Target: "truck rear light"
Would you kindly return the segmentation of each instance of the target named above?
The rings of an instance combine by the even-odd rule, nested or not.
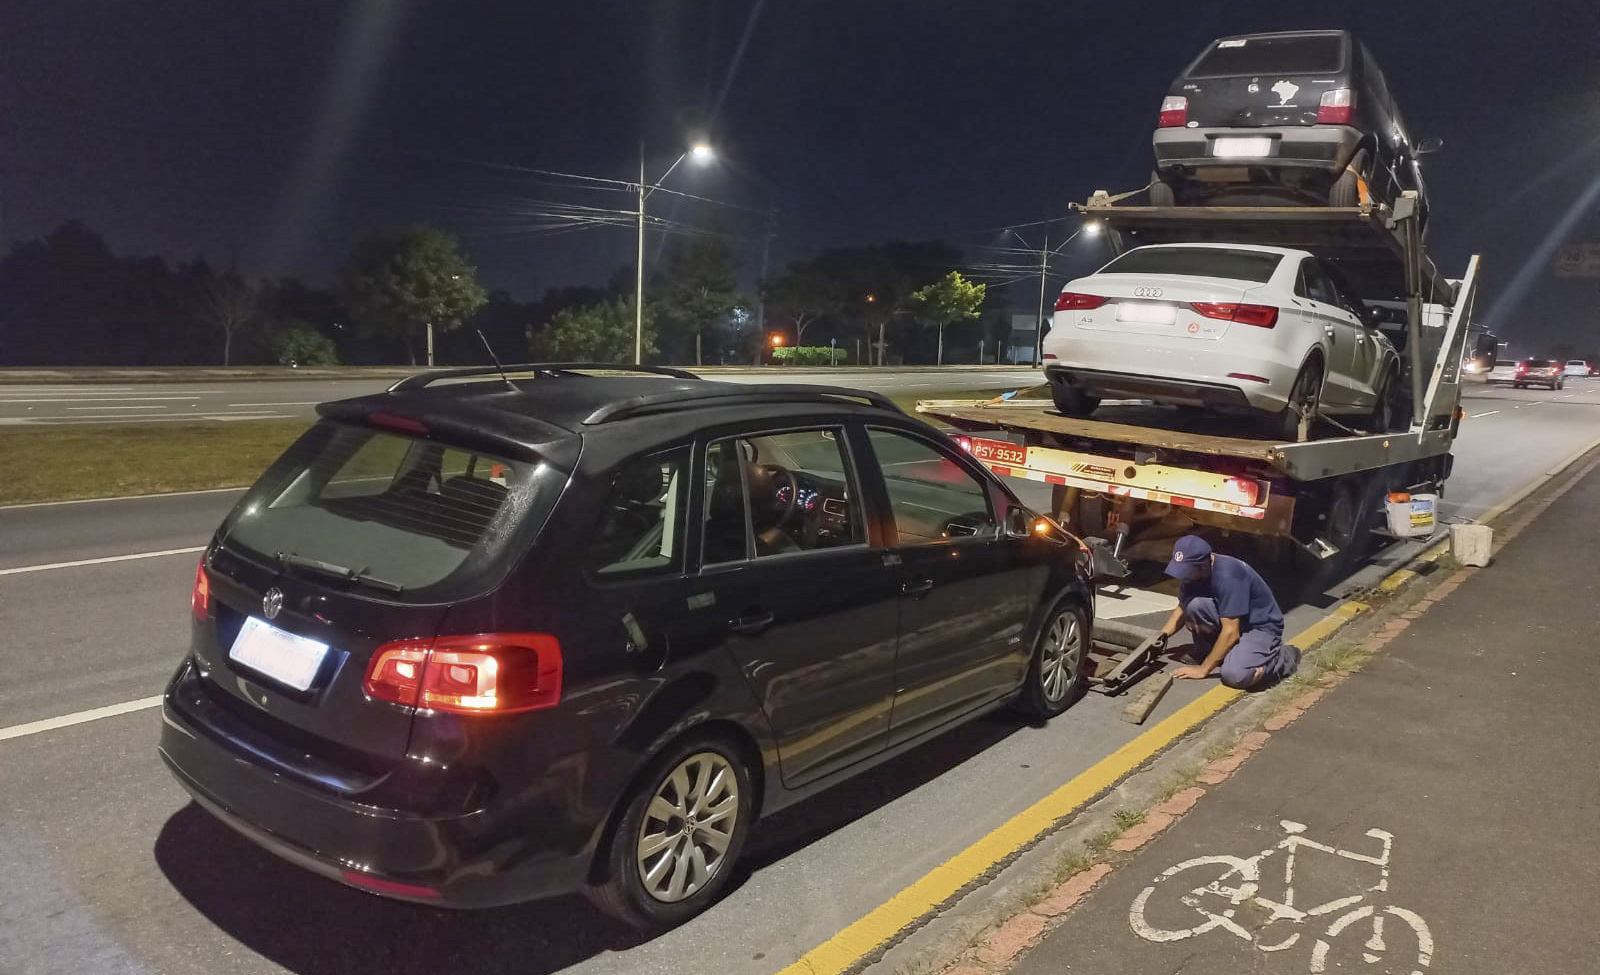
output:
[[[1046,360],[1057,360],[1058,356],[1053,353],[1043,353],[1042,358]]]
[[[970,453],[972,449],[972,441],[970,437],[962,436],[958,436],[953,438],[961,450]]]
[[[1346,88],[1330,89],[1322,95],[1319,106],[1317,121],[1320,124],[1347,125],[1351,123],[1353,102],[1351,89]]]
[[[1230,477],[1225,481],[1224,488],[1227,500],[1253,507],[1258,503],[1260,496],[1260,483],[1250,479],[1237,477]]]
[[[1194,302],[1189,305],[1196,313],[1208,318],[1270,329],[1277,324],[1279,309],[1275,306],[1239,303],[1217,302]]]
[[[197,567],[191,598],[191,611],[194,619],[204,622],[209,616],[209,582],[205,572],[204,560]]]
[[[1187,98],[1183,96],[1166,96],[1161,103],[1159,115],[1158,127],[1184,127],[1187,123]]]
[[[1102,307],[1109,299],[1102,296],[1064,291],[1058,297],[1054,306],[1054,311],[1081,310],[1090,310]]]
[[[514,713],[552,707],[559,703],[564,664],[558,639],[548,634],[498,633],[439,637],[431,640],[408,640],[383,644],[374,653],[363,685],[368,695],[374,698],[421,709],[455,713]]]

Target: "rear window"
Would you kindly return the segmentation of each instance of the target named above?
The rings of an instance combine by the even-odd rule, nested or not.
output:
[[[1529,359],[1524,361],[1523,364],[1530,368],[1547,368],[1552,364],[1550,360],[1540,359]]]
[[[1341,72],[1345,63],[1344,39],[1338,35],[1303,35],[1301,36],[1242,38],[1219,40],[1195,64],[1188,73],[1187,77],[1218,77],[1305,74],[1327,74]]]
[[[544,518],[563,482],[543,465],[503,458],[428,440],[326,421],[310,430],[275,462],[236,507],[223,531],[223,544],[248,550],[271,563],[288,554],[364,575],[379,593],[398,586],[391,599],[426,590],[428,598],[436,598],[442,585],[469,582],[486,584],[485,574],[498,553],[524,534],[518,527]]]
[[[1097,273],[1163,274],[1223,278],[1258,283],[1268,282],[1282,259],[1281,255],[1261,252],[1218,248],[1178,247],[1149,247],[1130,251],[1105,266]]]
[[[1512,360],[1495,360],[1494,365],[1497,368],[1513,368],[1518,364]]]

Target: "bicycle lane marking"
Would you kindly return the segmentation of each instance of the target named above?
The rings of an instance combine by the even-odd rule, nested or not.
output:
[[[1302,931],[1293,931],[1286,939],[1269,945],[1259,940],[1262,933],[1277,921],[1320,924],[1325,916],[1336,915],[1325,932],[1314,941],[1309,962],[1312,975],[1325,972],[1332,941],[1357,922],[1370,921],[1372,935],[1362,944],[1361,959],[1369,965],[1381,961],[1390,944],[1384,938],[1385,915],[1394,917],[1410,928],[1416,941],[1417,959],[1413,975],[1430,966],[1435,948],[1430,927],[1416,912],[1392,904],[1378,905],[1366,902],[1369,894],[1388,892],[1394,834],[1374,827],[1363,835],[1382,844],[1381,853],[1374,855],[1320,843],[1304,835],[1307,826],[1284,819],[1278,825],[1287,834],[1283,840],[1247,858],[1222,853],[1191,858],[1166,869],[1136,895],[1128,912],[1129,926],[1139,938],[1161,945],[1198,937],[1220,928],[1265,953],[1287,950],[1300,943]],[[1295,878],[1311,871],[1297,871],[1299,852],[1306,850],[1379,867],[1378,881],[1360,892],[1303,908],[1296,907]],[[1146,915],[1151,899],[1161,884],[1189,871],[1211,867],[1226,868],[1210,882],[1187,888],[1177,899],[1202,920],[1190,928],[1162,928],[1150,923]],[[1281,852],[1284,856],[1281,900],[1266,896],[1263,863]],[[1247,905],[1266,912],[1254,932],[1234,919]],[[1225,908],[1215,910],[1202,901],[1209,894],[1223,899]]]

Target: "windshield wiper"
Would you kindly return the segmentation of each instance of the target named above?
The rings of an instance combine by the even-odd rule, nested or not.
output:
[[[292,567],[310,569],[348,581],[360,583],[374,589],[395,593],[403,592],[403,586],[369,575],[365,569],[355,569],[289,552],[280,552],[276,556],[281,565],[286,568]]]

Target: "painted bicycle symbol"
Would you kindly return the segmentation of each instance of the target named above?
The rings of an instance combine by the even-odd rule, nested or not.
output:
[[[1371,828],[1364,835],[1381,843],[1381,853],[1370,855],[1319,843],[1303,835],[1307,826],[1286,820],[1279,824],[1287,835],[1278,843],[1248,858],[1226,855],[1201,856],[1179,863],[1163,872],[1133,900],[1128,919],[1135,935],[1155,943],[1176,942],[1219,930],[1249,942],[1262,952],[1284,951],[1301,942],[1301,925],[1320,925],[1323,918],[1333,918],[1312,946],[1309,971],[1314,975],[1325,973],[1333,946],[1366,936],[1359,946],[1359,958],[1371,967],[1387,961],[1390,971],[1421,975],[1431,962],[1434,946],[1426,921],[1409,909],[1369,901],[1369,894],[1387,892],[1393,834]],[[1378,883],[1357,893],[1309,906],[1297,906],[1295,889],[1297,857],[1308,850],[1378,867]],[[1277,889],[1277,871],[1264,881],[1262,866],[1281,853],[1283,864],[1281,890]],[[1415,962],[1406,950],[1414,939]],[[1397,945],[1391,954],[1391,942],[1403,938],[1405,945]]]

